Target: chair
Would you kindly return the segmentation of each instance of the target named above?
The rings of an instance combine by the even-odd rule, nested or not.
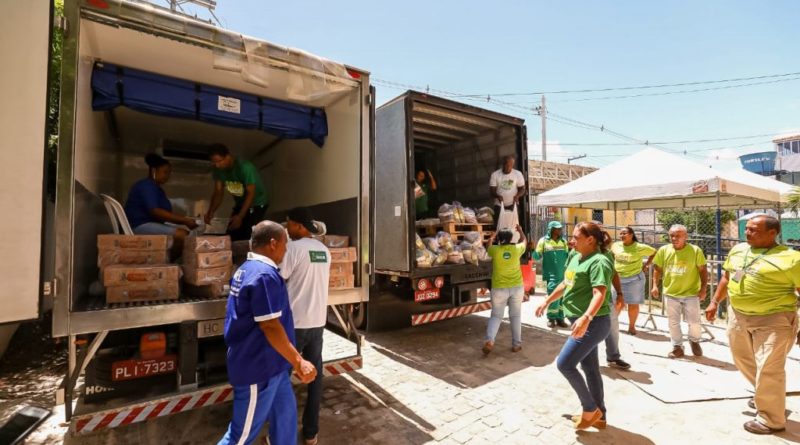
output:
[[[115,234],[120,234],[120,227],[122,230],[122,234],[129,235],[133,235],[133,233],[122,205],[114,198],[106,194],[100,194],[112,224]]]

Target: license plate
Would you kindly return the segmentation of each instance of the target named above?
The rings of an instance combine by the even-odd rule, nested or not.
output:
[[[158,359],[142,360],[135,359],[112,362],[112,381],[121,381],[130,380],[175,372],[177,368],[177,359],[175,355],[167,355]]]
[[[416,302],[422,302],[437,299],[440,297],[440,289],[429,289],[427,290],[421,290],[415,291],[414,298]]]
[[[223,335],[224,331],[224,319],[214,319],[212,320],[206,320],[198,322],[197,327],[198,327],[197,338],[204,338]]]

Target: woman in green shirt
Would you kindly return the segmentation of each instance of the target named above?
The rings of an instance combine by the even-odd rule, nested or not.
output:
[[[577,254],[571,256],[567,264],[564,281],[536,308],[536,317],[542,317],[551,302],[563,296],[562,300],[565,313],[572,323],[572,333],[565,343],[557,359],[557,366],[577,394],[582,406],[582,414],[575,419],[575,429],[585,429],[591,426],[602,428],[606,426],[606,411],[602,378],[600,371],[597,346],[608,337],[610,330],[610,309],[606,296],[606,290],[611,284],[613,269],[611,261],[605,254],[604,235],[599,225],[591,222],[582,222],[577,225],[573,233],[573,237]],[[586,378],[576,368],[580,364]]]
[[[614,259],[614,267],[619,275],[623,296],[628,308],[629,323],[627,332],[632,335],[636,335],[636,323],[639,312],[639,305],[644,303],[645,287],[646,278],[643,269],[648,267],[656,253],[656,249],[646,244],[639,242],[632,228],[628,226],[619,231],[621,240],[612,244],[611,249]],[[646,258],[648,262],[643,266],[642,260]]]
[[[429,206],[430,204],[430,191],[437,191],[437,184],[435,179],[429,170],[419,170],[416,174],[415,179],[417,184],[420,188],[420,193],[415,200],[415,205],[416,219],[422,219],[435,216],[431,214]]]

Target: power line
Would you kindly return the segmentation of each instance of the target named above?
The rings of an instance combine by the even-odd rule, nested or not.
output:
[[[660,145],[677,144],[703,143],[736,140],[761,138],[764,137],[769,137],[781,135],[783,133],[765,133],[767,134],[762,134],[746,136],[731,137],[725,138],[703,139],[692,140],[672,141],[652,142]],[[620,145],[622,144],[595,143],[559,143],[563,146],[609,146]],[[630,143],[624,145],[639,145]]]
[[[460,97],[484,97],[488,96],[501,97],[558,94],[586,93],[597,92],[620,91],[628,90],[661,88],[723,83],[785,77],[796,76],[800,76],[800,72],[791,72],[793,73],[774,74],[758,76],[734,78],[717,80],[698,81],[690,82],[666,84],[631,86],[603,88],[589,89],[565,90],[531,92],[517,93],[500,93],[468,94],[460,95]]]

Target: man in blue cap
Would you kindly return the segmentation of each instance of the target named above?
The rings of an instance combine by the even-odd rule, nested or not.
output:
[[[558,285],[564,280],[564,275],[568,251],[568,245],[566,240],[562,238],[562,223],[558,221],[552,221],[548,224],[546,235],[539,240],[533,253],[535,260],[542,260],[542,277],[547,283],[547,291],[548,295],[553,292]],[[561,299],[559,298],[550,305],[547,310],[548,327],[553,328],[557,326],[563,328],[569,327],[569,325],[565,320]]]

